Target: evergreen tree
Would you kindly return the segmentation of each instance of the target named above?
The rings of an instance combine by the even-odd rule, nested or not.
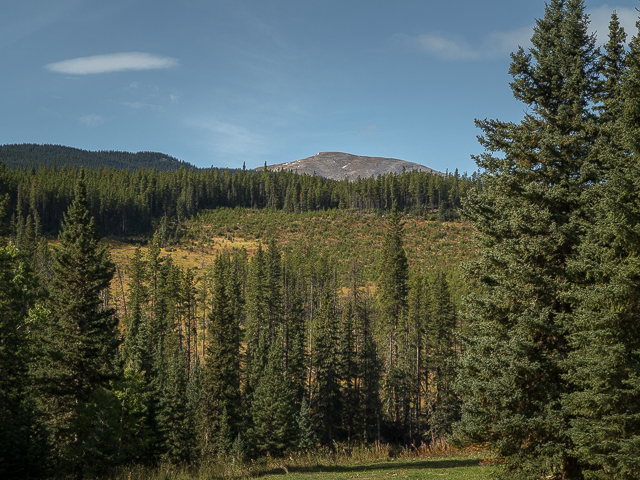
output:
[[[268,346],[263,339],[267,336],[266,330],[268,325],[267,314],[267,308],[265,304],[266,295],[265,276],[265,256],[261,244],[258,248],[249,265],[246,293],[246,323],[244,333],[244,341],[246,345],[244,372],[244,398],[249,406],[253,392],[266,365]]]
[[[117,401],[118,422],[117,437],[118,444],[116,458],[118,462],[136,462],[145,463],[151,460],[156,452],[157,434],[155,429],[154,404],[159,397],[149,383],[147,372],[140,370],[136,363],[132,362],[124,365],[118,379],[112,383],[111,389]]]
[[[35,284],[27,262],[12,245],[0,246],[0,477],[10,479],[25,478],[42,475],[45,471],[49,460],[47,440],[32,398],[33,382],[29,370],[29,364],[39,359],[33,357],[29,343],[29,329],[41,325],[33,325],[34,312],[29,309],[33,307]]]
[[[303,294],[304,283],[300,267],[295,266],[291,257],[285,256],[283,263],[283,329],[285,364],[286,373],[291,379],[296,405],[300,404],[305,394],[306,389],[307,361],[305,349],[306,343],[306,329],[304,313]]]
[[[149,306],[148,311],[148,317],[151,344],[156,345],[161,337],[166,335],[168,326],[167,322],[168,310],[168,304],[171,300],[170,293],[176,294],[174,292],[169,292],[166,287],[168,271],[171,267],[171,263],[170,258],[162,257],[158,237],[156,232],[151,243],[148,248],[145,261],[148,281],[148,286],[147,290]]]
[[[202,411],[205,434],[204,452],[225,453],[217,451],[216,447],[221,444],[216,435],[223,426],[221,422],[224,414],[225,428],[228,428],[228,440],[231,444],[237,432],[241,412],[238,410],[240,402],[240,366],[239,321],[233,307],[235,301],[231,298],[229,285],[232,280],[230,256],[221,254],[216,257],[214,265],[214,284],[212,294],[212,308],[209,319],[207,355],[204,368],[202,383]]]
[[[158,420],[158,429],[160,434],[164,459],[172,463],[182,463],[189,461],[193,448],[193,438],[194,432],[189,427],[187,404],[188,400],[187,393],[187,364],[184,351],[176,350],[172,356],[164,385],[164,391],[159,403]]]
[[[410,361],[407,357],[410,353],[407,348],[408,333],[407,314],[408,278],[408,263],[403,244],[403,227],[400,214],[396,203],[394,203],[382,243],[377,290],[379,302],[379,315],[378,326],[381,335],[385,374],[384,399],[386,415],[396,429],[396,435],[403,436],[408,432],[408,421],[410,413],[411,379]]]
[[[192,433],[190,440],[190,458],[194,461],[198,461],[198,445],[202,444],[203,440],[200,436],[203,431],[201,427],[202,418],[201,413],[202,387],[202,376],[199,357],[197,358],[188,380],[186,395],[186,431]]]
[[[125,319],[128,328],[125,338],[121,355],[125,366],[129,366],[140,371],[149,371],[151,366],[148,357],[151,352],[151,345],[145,312],[148,298],[148,292],[146,282],[146,263],[143,259],[140,247],[138,245],[131,260],[128,299],[128,315]]]
[[[618,16],[615,11],[610,18],[608,41],[604,46],[604,51],[599,60],[599,64],[603,81],[601,88],[594,99],[600,104],[595,108],[599,113],[598,122],[605,124],[615,122],[621,119],[622,115],[623,99],[622,87],[623,78],[627,69],[625,62],[625,46],[626,34],[620,24]]]
[[[365,303],[358,318],[359,320],[359,327],[362,332],[362,348],[359,356],[360,374],[362,380],[361,387],[363,402],[363,438],[368,441],[374,438],[377,444],[381,444],[381,427],[382,405],[380,388],[382,368],[375,339],[373,323],[371,319],[372,313]]]
[[[283,323],[282,272],[282,263],[281,252],[274,238],[272,238],[269,242],[265,255],[265,302],[267,322],[266,336],[264,342],[268,351],[273,340],[280,330],[286,327]]]
[[[89,466],[90,443],[93,437],[91,432],[82,427],[91,423],[82,417],[100,389],[108,389],[110,380],[114,379],[114,365],[118,343],[118,321],[112,309],[105,307],[101,294],[108,288],[114,273],[114,266],[109,257],[106,245],[101,242],[87,207],[86,189],[82,175],[76,187],[75,198],[65,217],[59,237],[59,245],[54,254],[52,289],[49,301],[52,314],[48,343],[48,361],[45,372],[45,379],[50,395],[42,404],[47,413],[55,447],[64,463],[76,475]]]
[[[580,280],[573,288],[573,301],[577,304],[569,360],[569,371],[565,378],[576,388],[565,400],[566,409],[573,415],[569,432],[576,446],[576,454],[584,466],[584,477],[590,479],[602,478],[631,479],[640,477],[640,361],[639,300],[640,236],[638,230],[640,210],[637,204],[640,144],[637,137],[640,131],[640,60],[640,37],[633,37],[626,59],[626,72],[620,68],[624,35],[614,14],[610,27],[610,40],[606,47],[606,62],[611,67],[605,70],[607,93],[603,102],[607,115],[602,123],[602,140],[599,151],[607,172],[606,181],[599,183],[592,194],[592,221],[579,255],[570,265]]]
[[[276,457],[295,447],[296,442],[295,407],[291,383],[284,373],[281,339],[277,339],[272,345],[269,351],[267,366],[256,388],[251,408],[252,426],[249,432],[249,439],[256,453]]]
[[[317,443],[317,439],[313,430],[312,420],[309,409],[309,405],[305,398],[303,398],[300,407],[300,411],[297,419],[298,437],[297,450],[302,452],[309,451],[315,448]]]
[[[414,436],[419,439],[423,438],[425,423],[425,413],[423,409],[423,403],[427,398],[429,382],[428,359],[430,348],[427,338],[427,326],[431,308],[428,283],[421,273],[414,272],[411,279],[408,300],[408,313],[411,335],[411,346],[415,356],[413,378],[413,407],[414,411],[412,419]]]
[[[449,289],[448,283],[443,274],[439,273],[435,278],[432,287],[431,311],[427,328],[428,336],[427,342],[429,353],[427,362],[428,394],[427,398],[429,433],[433,440],[442,439],[452,433],[453,423],[459,419],[459,403],[453,388],[458,353],[455,342],[456,338],[456,314]]]
[[[339,325],[334,306],[335,294],[331,281],[327,279],[322,289],[320,303],[317,315],[314,319],[314,349],[312,353],[312,361],[315,372],[315,376],[312,388],[313,393],[310,404],[314,419],[315,429],[321,442],[332,447],[337,434],[340,423],[341,410],[339,366],[336,361],[338,354]]]
[[[341,393],[340,395],[342,407],[341,416],[341,429],[346,436],[349,444],[351,444],[352,437],[357,433],[357,425],[359,418],[361,403],[359,396],[359,382],[356,359],[355,317],[353,301],[346,306],[346,308],[343,313],[340,329],[340,334],[338,356],[339,363],[338,376],[341,380]]]
[[[601,180],[593,148],[597,135],[591,109],[599,87],[598,68],[594,39],[587,31],[588,20],[581,0],[553,0],[546,5],[544,17],[536,22],[529,54],[521,48],[512,57],[510,72],[514,78],[511,86],[516,98],[527,105],[527,114],[520,124],[488,120],[476,122],[485,134],[480,140],[487,152],[475,159],[481,169],[482,191],[471,195],[465,206],[467,215],[479,234],[479,250],[482,256],[469,272],[479,294],[470,297],[468,321],[474,336],[467,339],[458,389],[465,401],[458,433],[471,441],[487,443],[505,463],[503,472],[506,478],[580,478],[582,473],[568,429],[572,417],[561,403],[572,388],[565,379],[573,314],[572,306],[567,295],[574,280],[567,268],[583,237],[585,193]]]
[[[157,430],[156,418],[157,404],[164,392],[159,386],[154,375],[159,367],[165,371],[165,363],[160,367],[154,364],[158,360],[154,355],[147,322],[143,312],[146,290],[142,280],[144,266],[138,248],[132,260],[132,268],[130,284],[130,306],[127,331],[119,356],[119,377],[112,386],[119,403],[120,416],[119,447],[118,456],[125,461],[147,462],[154,458],[159,446],[160,436]]]
[[[215,452],[217,452],[218,458],[224,459],[226,457],[231,453],[233,447],[234,435],[226,407],[224,407],[222,413],[219,418],[217,424],[217,430],[214,434],[213,442]]]

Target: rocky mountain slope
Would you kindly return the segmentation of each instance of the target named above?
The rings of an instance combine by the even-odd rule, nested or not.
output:
[[[336,180],[364,178],[390,173],[402,173],[403,168],[407,171],[417,170],[439,174],[443,174],[421,164],[390,158],[361,156],[338,152],[321,152],[313,156],[290,162],[266,166],[270,170],[291,170],[301,174],[314,174]]]

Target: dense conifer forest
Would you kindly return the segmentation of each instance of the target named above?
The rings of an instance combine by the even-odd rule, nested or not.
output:
[[[386,214],[385,228],[374,267],[375,288],[364,277],[362,259],[355,256],[346,267],[335,262],[337,257],[306,243],[283,248],[261,228],[265,239],[250,256],[245,248],[221,249],[211,266],[197,270],[179,266],[164,252],[195,228],[200,217],[209,223],[217,210],[178,223],[177,217],[164,216],[143,251],[139,246],[128,263],[121,297],[114,296],[115,268],[98,236],[98,229],[89,210],[91,171],[74,170],[75,190],[54,246],[43,235],[34,208],[24,217],[20,201],[8,231],[8,273],[21,270],[29,286],[15,316],[15,345],[30,345],[24,353],[19,399],[6,411],[25,429],[38,428],[41,436],[24,438],[35,443],[18,455],[10,443],[3,443],[16,462],[4,472],[16,476],[66,472],[72,475],[92,475],[107,467],[134,462],[144,464],[198,462],[233,458],[244,460],[327,447],[390,443],[408,446],[443,438],[457,417],[459,405],[453,394],[454,361],[459,354],[459,320],[446,276],[409,268],[404,246],[403,215],[395,202]],[[26,462],[29,450],[35,451],[39,461]],[[28,403],[31,416],[18,416]],[[18,433],[17,426],[2,432],[9,436]],[[379,182],[404,180],[393,176]]]
[[[0,256],[0,472],[3,478],[97,477],[119,466],[239,464],[318,450],[351,452],[363,446],[391,445],[411,451],[438,444],[469,445],[485,449],[499,479],[636,479],[640,477],[640,333],[637,316],[640,293],[639,179],[640,175],[640,38],[636,35],[625,47],[625,35],[614,12],[606,45],[597,50],[581,0],[550,0],[535,27],[530,50],[520,49],[512,55],[513,93],[528,108],[521,123],[477,120],[485,153],[475,158],[481,172],[471,177],[414,172],[349,182],[284,172],[209,169],[172,171],[47,167],[0,170],[5,221]],[[409,227],[427,221],[450,223],[462,215],[476,234],[465,265],[418,261],[417,246],[406,238]],[[284,241],[275,229],[294,234],[306,218],[321,225],[341,214],[354,225],[379,215],[383,226],[373,260],[365,247],[359,251],[323,248],[321,241]],[[215,249],[214,262],[194,269],[179,264],[171,253],[176,247],[207,251],[214,236],[229,242]],[[137,243],[125,267],[115,263],[101,235]],[[252,235],[255,248],[233,243],[241,234],[244,242]],[[450,269],[464,270],[464,282],[454,281]]]
[[[134,153],[115,151],[90,151],[58,145],[18,144],[11,145],[0,145],[0,162],[11,168],[21,168],[28,169],[32,167],[36,169],[45,166],[51,168],[57,166],[68,166],[83,167],[91,169],[100,169],[104,168],[122,170],[130,169],[134,170],[140,168],[156,169],[160,171],[172,171],[183,167],[187,169],[194,167],[188,163],[158,152],[142,152]]]
[[[102,235],[127,236],[153,233],[153,229],[165,218],[179,223],[202,210],[222,207],[283,210],[287,212],[304,212],[335,208],[368,211],[389,211],[395,201],[401,210],[422,214],[430,213],[435,209],[442,219],[454,219],[457,215],[456,210],[464,193],[477,184],[475,176],[469,177],[456,173],[445,176],[423,172],[410,172],[399,175],[390,174],[373,178],[361,179],[354,182],[329,180],[319,176],[301,175],[287,171],[261,171],[218,169],[159,171],[155,169],[118,170],[101,167],[97,169],[84,169],[88,207]],[[3,169],[0,173],[2,191],[9,193],[9,210],[19,224],[29,217],[46,233],[55,233],[59,229],[64,213],[73,199],[75,185],[82,169],[78,167],[47,167],[43,165],[38,168]]]

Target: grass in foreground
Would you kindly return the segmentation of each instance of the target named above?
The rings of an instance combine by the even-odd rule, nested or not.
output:
[[[480,457],[454,457],[445,459],[424,459],[420,460],[392,459],[384,461],[373,461],[355,464],[312,465],[304,466],[289,466],[284,462],[270,462],[264,465],[240,466],[234,468],[229,465],[213,465],[203,466],[199,469],[166,465],[153,469],[141,467],[134,467],[104,478],[116,480],[168,480],[259,479],[308,480],[349,479],[365,480],[370,479],[414,479],[446,477],[450,479],[473,480],[490,479],[491,467],[482,466]]]
[[[179,466],[164,464],[154,468],[136,466],[128,468],[123,468],[104,478],[119,480],[164,480],[263,479],[321,480],[336,479],[355,479],[359,480],[393,478],[404,478],[409,479],[446,477],[453,479],[478,480],[490,478],[492,467],[482,466],[482,453],[477,451],[460,452],[449,448],[439,451],[430,450],[419,452],[402,451],[391,452],[387,445],[380,448],[359,448],[349,453],[330,453],[326,450],[302,454],[295,454],[287,458],[277,459],[266,458],[248,463],[237,462],[230,459],[224,462],[212,462],[196,466]]]
[[[391,460],[384,462],[377,462],[359,465],[345,465],[302,467],[290,467],[287,472],[283,469],[265,474],[261,477],[274,479],[286,474],[286,479],[356,479],[360,480],[371,479],[396,478],[416,479],[420,478],[436,478],[444,476],[453,479],[459,479],[472,480],[489,478],[489,469],[479,465],[481,459],[475,458],[450,458],[452,459],[406,460]]]

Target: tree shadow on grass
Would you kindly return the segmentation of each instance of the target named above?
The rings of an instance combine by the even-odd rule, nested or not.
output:
[[[345,465],[321,465],[299,466],[287,466],[287,473],[283,467],[275,468],[260,472],[257,476],[276,475],[290,473],[344,473],[349,472],[354,473],[372,471],[380,471],[400,469],[410,470],[413,469],[445,469],[479,466],[479,459],[449,459],[447,460],[433,460],[411,461],[400,462],[391,460],[387,462]]]

